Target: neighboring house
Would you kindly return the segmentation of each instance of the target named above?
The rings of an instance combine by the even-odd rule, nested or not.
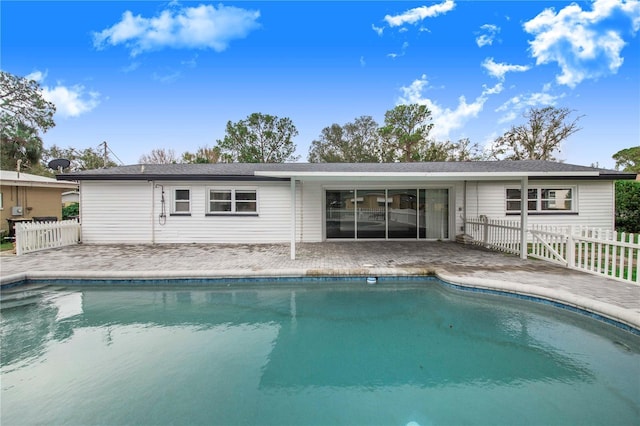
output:
[[[71,191],[67,191],[62,193],[62,206],[65,207],[71,204],[78,203],[79,203],[79,191],[77,190],[73,190]]]
[[[87,243],[252,243],[309,242],[330,240],[397,239],[454,240],[456,235],[463,232],[463,218],[483,215],[495,219],[527,219],[529,223],[580,224],[610,229],[614,226],[614,180],[635,178],[635,174],[553,162],[531,161],[455,162],[363,164],[337,163],[132,165],[60,175],[58,179],[72,179],[80,182],[80,215],[83,228],[83,241]],[[520,195],[527,193],[528,203],[520,203]]]
[[[71,189],[77,189],[79,184],[20,172],[1,170],[0,175],[0,227],[5,235],[10,234],[9,228],[10,223],[37,218],[54,218],[61,220],[62,208],[62,193]]]

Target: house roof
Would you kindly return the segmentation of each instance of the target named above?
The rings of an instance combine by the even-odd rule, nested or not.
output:
[[[30,187],[46,187],[66,189],[77,189],[78,185],[76,182],[62,180],[58,180],[46,177],[13,171],[0,170],[0,181],[2,185]]]
[[[320,179],[324,180],[357,179],[380,179],[384,180],[411,179],[454,180],[492,180],[527,177],[538,179],[635,179],[636,174],[556,162],[536,160],[524,160],[520,161],[488,161],[401,163],[229,163],[203,164],[156,164],[134,165],[84,171],[58,175],[57,179],[82,180],[288,180],[292,178],[306,180]]]

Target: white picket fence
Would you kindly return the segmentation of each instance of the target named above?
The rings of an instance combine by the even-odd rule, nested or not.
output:
[[[640,265],[640,235],[629,234],[581,226],[530,225],[527,230],[527,256],[560,264],[570,268],[601,275],[621,281],[640,284],[640,277],[638,273],[638,265]],[[508,253],[520,254],[521,239],[520,232],[520,221],[494,220],[483,216],[478,218],[470,218],[466,220],[466,233],[473,238],[473,243]]]
[[[46,249],[78,244],[80,240],[80,223],[76,220],[67,220],[56,222],[28,222],[16,223],[15,228],[16,255],[20,255]]]

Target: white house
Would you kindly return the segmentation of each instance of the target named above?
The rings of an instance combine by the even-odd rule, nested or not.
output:
[[[464,218],[484,215],[491,218],[519,220],[523,223],[580,224],[609,229],[614,227],[614,180],[636,178],[635,174],[553,162],[528,160],[518,161],[401,163],[383,163],[187,164],[133,165],[58,175],[58,179],[79,181],[82,231],[83,242],[89,243],[291,243],[293,257],[296,242],[319,242],[327,240],[400,239],[451,240],[464,231]],[[521,194],[527,194],[527,203],[521,203]]]

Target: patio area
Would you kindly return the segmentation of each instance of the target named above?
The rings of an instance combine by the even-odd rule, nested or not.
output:
[[[290,248],[288,244],[167,244],[145,245],[78,245],[42,251],[21,256],[0,255],[0,281],[2,285],[26,279],[103,278],[208,278],[338,276],[383,276],[436,275],[448,282],[461,285],[517,293],[556,301],[590,311],[640,329],[640,286],[625,283],[569,269],[539,260],[523,260],[515,256],[450,242],[392,241],[374,241],[358,242],[343,242],[303,243],[296,246],[296,260],[290,260]]]

